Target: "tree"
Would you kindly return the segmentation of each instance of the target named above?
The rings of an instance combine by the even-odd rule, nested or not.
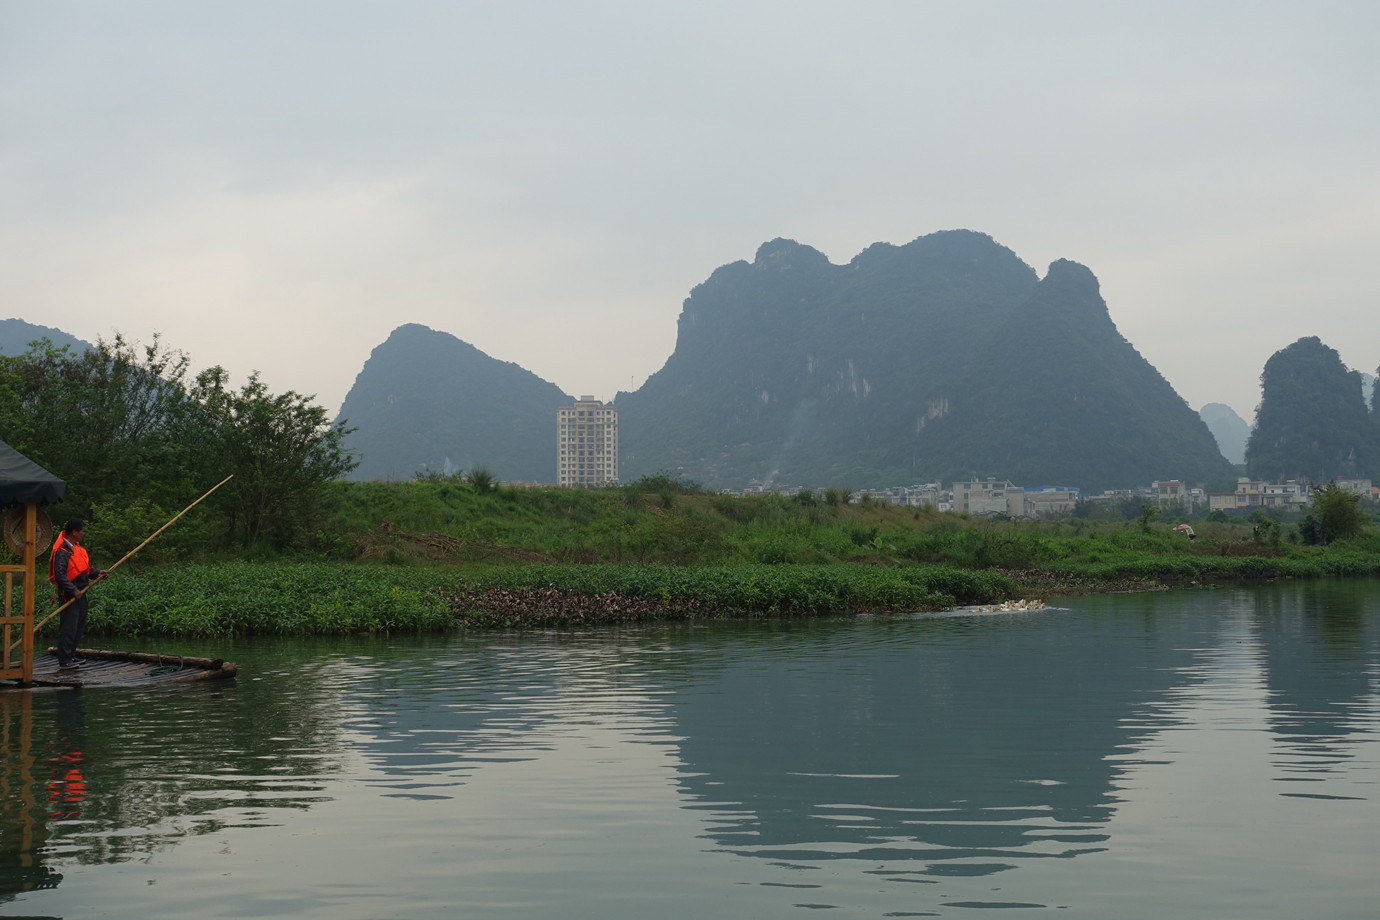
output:
[[[1305,543],[1323,545],[1358,535],[1364,528],[1369,518],[1359,506],[1360,496],[1341,488],[1333,481],[1322,487],[1315,487],[1312,507],[1299,524],[1299,534]]]
[[[199,429],[200,462],[236,477],[216,495],[226,514],[227,532],[233,540],[252,550],[266,540],[283,546],[315,508],[325,484],[348,473],[358,462],[342,448],[342,440],[351,430],[341,421],[328,423],[325,409],[310,402],[312,398],[290,391],[274,396],[255,372],[237,392],[228,387],[228,373],[220,365],[199,373],[189,394],[196,405],[193,427]]]
[[[182,352],[164,348],[158,336],[141,350],[118,335],[111,341],[100,340],[96,347],[78,354],[45,340],[35,341],[23,355],[0,358],[0,438],[67,481],[67,495],[60,512],[88,517],[95,501],[125,502],[154,493],[178,492],[187,472],[179,430],[187,411],[186,375],[189,361]]]
[[[23,355],[0,358],[0,438],[67,481],[67,495],[56,516],[106,517],[126,540],[153,521],[160,521],[232,472],[236,477],[209,502],[222,511],[226,538],[252,548],[268,537],[280,544],[292,536],[292,525],[311,513],[325,484],[355,468],[355,461],[340,445],[349,430],[342,423],[328,424],[325,410],[293,391],[274,396],[255,374],[238,392],[228,388],[228,373],[219,366],[203,372],[187,387],[189,360],[182,352],[165,348],[158,337],[140,349],[119,335],[79,354],[40,339]]]

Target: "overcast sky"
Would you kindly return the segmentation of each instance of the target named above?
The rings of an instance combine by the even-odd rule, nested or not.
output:
[[[499,2],[77,2],[0,0],[0,317],[14,316],[90,339],[118,331],[147,343],[156,331],[201,367],[219,363],[240,378],[257,368],[271,388],[313,394],[334,414],[371,350],[406,321],[441,329],[578,394],[612,398],[659,369],[673,350],[681,301],[714,270],[779,235],[812,245],[840,264],[876,240],[900,244],[940,229],[967,228],[988,233],[1039,271],[1065,257],[1093,270],[1118,328],[1194,408],[1225,401],[1250,421],[1265,359],[1300,336],[1317,335],[1354,368],[1373,373],[1380,359],[1375,326],[1380,274],[1380,2],[1034,2]]]

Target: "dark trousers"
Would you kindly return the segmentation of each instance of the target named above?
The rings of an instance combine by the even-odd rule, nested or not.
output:
[[[88,607],[88,598],[83,595],[61,612],[59,616],[59,626],[57,646],[57,657],[60,667],[69,664],[76,656],[76,651],[86,628]]]

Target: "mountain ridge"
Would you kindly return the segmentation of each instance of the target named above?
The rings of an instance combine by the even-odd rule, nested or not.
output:
[[[1231,472],[1205,425],[1152,366],[1117,332],[1091,270],[1067,259],[1054,262],[1044,278],[985,233],[959,230],[929,234],[902,246],[874,243],[841,267],[796,241],[776,239],[760,246],[752,263],[737,261],[715,270],[684,302],[673,355],[635,392],[618,394],[623,468],[628,478],[668,469],[710,486],[781,482],[799,485],[845,483],[856,487],[985,476],[1095,488],[1146,484],[1154,478],[1220,479]],[[1047,415],[1034,388],[1058,385],[1058,398],[1081,414],[1044,419],[1046,425],[1061,421],[1058,443],[1041,447],[1033,421]],[[1090,376],[1082,380],[1040,363],[1042,348]],[[1004,380],[1010,394],[988,393],[993,376]],[[1132,448],[1112,449],[1117,438],[1139,442]],[[1141,444],[1149,430],[1164,448]]]
[[[351,479],[406,479],[423,472],[447,474],[483,467],[507,480],[552,481],[555,473],[555,408],[573,401],[555,386],[516,364],[495,359],[454,336],[413,322],[397,327],[384,342],[372,350],[336,415],[353,428],[343,445],[361,459]]]
[[[79,352],[92,349],[94,346],[61,329],[27,322],[18,318],[0,319],[0,355],[15,355],[25,353],[33,341],[46,338],[58,347],[68,346]]]
[[[1245,464],[1245,453],[1251,430],[1251,426],[1226,404],[1214,402],[1206,404],[1198,411],[1219,445],[1219,450],[1227,460],[1237,466]]]
[[[1293,479],[1322,483],[1334,478],[1380,478],[1380,421],[1365,400],[1363,374],[1347,368],[1337,351],[1312,336],[1301,338],[1270,356],[1262,373],[1262,399],[1246,450],[1246,464],[1250,476],[1278,481]]]
[[[772,485],[869,487],[987,477],[1089,490],[1141,486],[1158,477],[1217,483],[1234,475],[1207,426],[1116,327],[1092,269],[1062,258],[1041,274],[987,234],[962,229],[933,232],[900,245],[874,242],[840,265],[809,244],[778,236],[757,246],[752,259],[722,264],[689,291],[677,321],[676,347],[638,390],[617,393],[623,479],[665,472],[714,488]],[[366,359],[336,416],[356,428],[344,443],[362,459],[354,478],[408,478],[419,472],[449,473],[484,466],[501,479],[549,482],[555,479],[555,410],[574,398],[520,365],[494,358],[449,333],[406,322],[395,329]]]

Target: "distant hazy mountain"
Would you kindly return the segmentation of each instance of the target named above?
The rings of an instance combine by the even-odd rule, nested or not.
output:
[[[339,416],[358,429],[344,443],[361,459],[352,479],[407,479],[419,471],[454,472],[484,466],[500,480],[554,482],[556,409],[574,401],[555,386],[515,364],[494,359],[452,335],[415,324],[402,325],[371,353],[342,404]]]
[[[1199,410],[1199,414],[1217,442],[1220,451],[1227,460],[1235,465],[1244,464],[1246,448],[1250,433],[1250,427],[1231,407],[1221,403],[1208,403]]]
[[[27,351],[31,342],[45,337],[57,346],[69,345],[74,351],[84,351],[94,347],[89,343],[81,340],[57,328],[32,324],[18,318],[0,319],[0,355],[17,355]]]
[[[1091,271],[1072,262],[1055,262],[1044,280],[1010,251],[978,232],[948,231],[919,238],[906,246],[875,244],[841,267],[806,245],[779,239],[762,245],[753,262],[736,262],[718,269],[684,301],[675,353],[636,393],[618,394],[623,479],[667,469],[709,486],[743,485],[751,481],[862,487],[993,476],[1025,485],[1056,484],[1091,489],[1148,485],[1153,479],[1219,480],[1232,474],[1203,421],[1115,329]]]
[[[1322,483],[1337,477],[1363,477],[1380,479],[1380,426],[1364,402],[1362,374],[1346,368],[1336,350],[1323,344],[1317,337],[1304,337],[1276,353],[1267,361],[1262,376],[1262,399],[1255,426],[1248,444],[1246,456],[1249,475],[1270,480],[1299,479]]]

